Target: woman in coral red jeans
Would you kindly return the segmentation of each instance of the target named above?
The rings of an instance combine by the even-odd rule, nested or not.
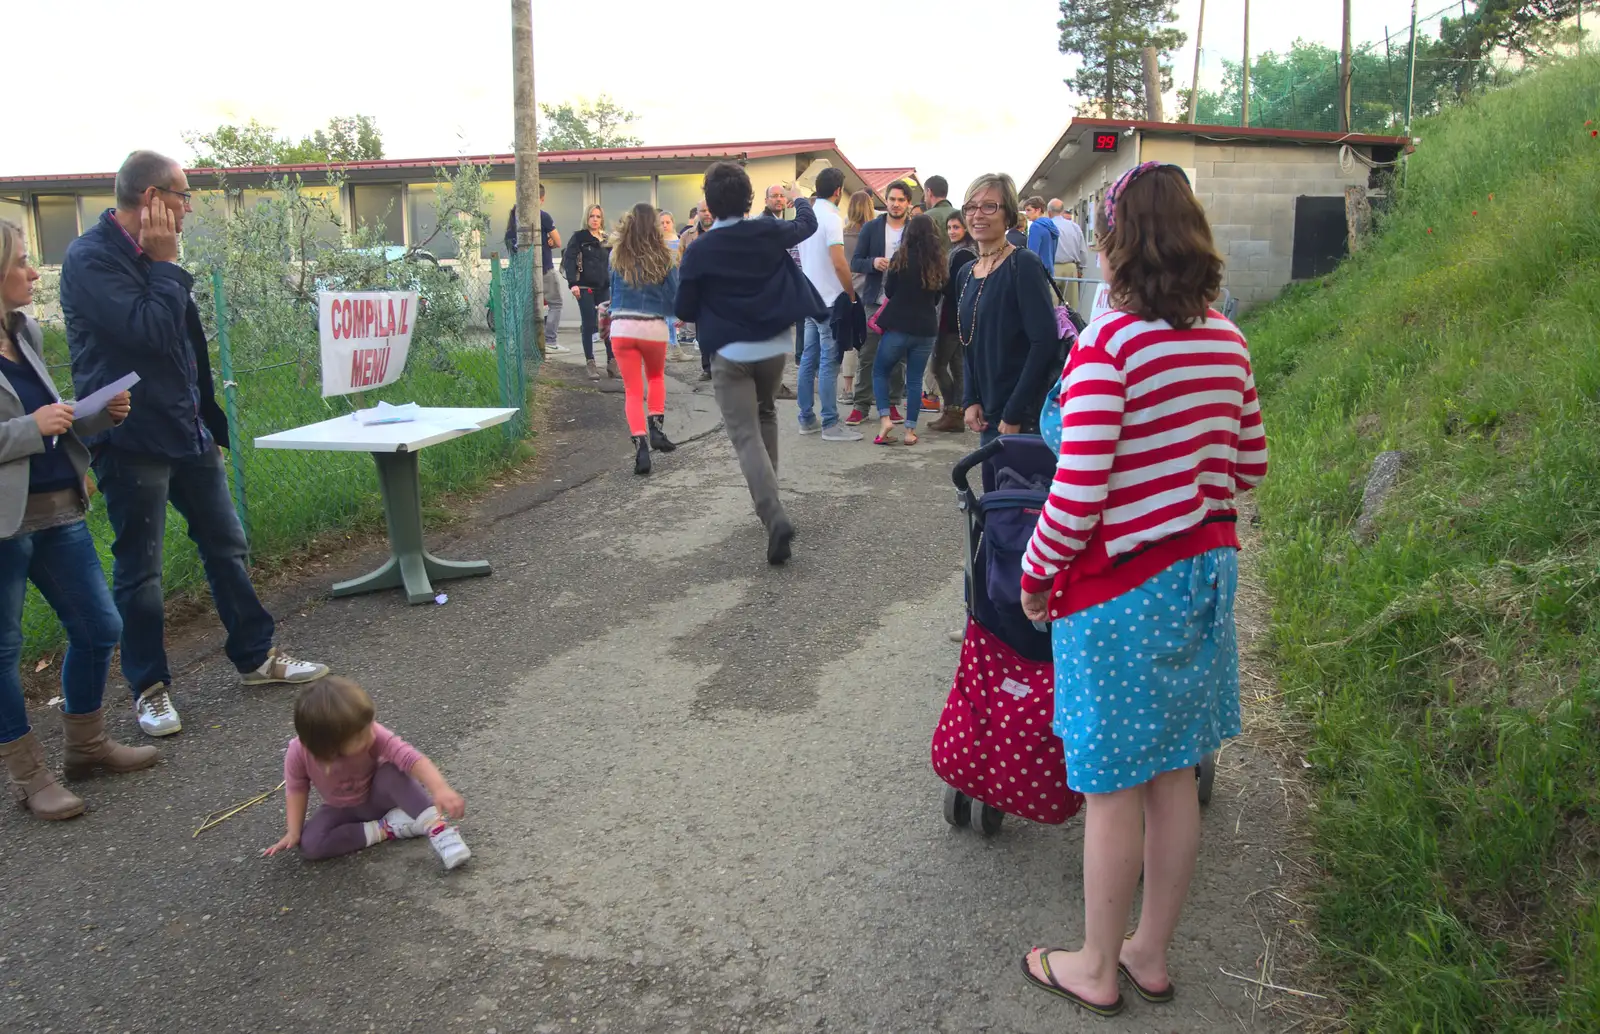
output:
[[[611,342],[625,389],[625,410],[635,448],[635,474],[648,474],[651,469],[651,451],[670,452],[677,448],[664,434],[665,404],[665,365],[670,339],[670,327],[678,286],[678,269],[662,237],[657,209],[647,203],[639,203],[624,217],[612,253],[611,278]]]

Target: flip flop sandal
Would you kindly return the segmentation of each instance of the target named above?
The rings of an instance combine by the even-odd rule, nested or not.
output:
[[[880,434],[874,438],[874,444],[882,446],[892,446],[901,444],[900,439],[892,433],[886,435]]]
[[[916,435],[912,434],[903,439],[903,445],[909,447],[917,445],[920,441],[920,435]]]
[[[1053,948],[1049,949],[1031,949],[1022,959],[1021,966],[1024,977],[1031,985],[1070,1002],[1095,1015],[1108,1018],[1116,1016],[1123,1012],[1126,1006],[1125,1000],[1120,993],[1114,1002],[1107,1004],[1094,1003],[1058,983],[1051,972],[1048,962],[1048,954],[1057,951],[1066,951],[1066,949]],[[1042,980],[1033,974],[1028,965],[1029,957],[1035,950],[1040,950],[1039,961],[1047,979]]]
[[[1173,1001],[1175,997],[1175,986],[1170,981],[1167,987],[1161,991],[1155,991],[1144,986],[1138,981],[1127,966],[1119,962],[1118,968],[1119,972],[1129,983],[1140,997],[1149,1003],[1164,1004]]]

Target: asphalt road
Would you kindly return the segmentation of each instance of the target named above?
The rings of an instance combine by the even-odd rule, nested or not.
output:
[[[542,473],[485,500],[434,552],[494,562],[493,578],[446,584],[447,605],[409,607],[393,594],[327,601],[328,571],[274,596],[285,645],[365,684],[385,721],[431,756],[467,799],[471,863],[446,875],[424,842],[393,843],[327,863],[258,856],[281,832],[281,795],[195,838],[202,817],[278,784],[293,690],[238,688],[210,620],[176,695],[187,726],[152,771],[80,785],[92,809],[73,823],[40,823],[9,807],[0,812],[0,867],[8,887],[0,925],[0,1030],[19,1031],[907,1032],[1208,1031],[1273,1028],[1232,973],[1253,974],[1263,939],[1245,901],[1278,878],[1270,772],[1246,750],[1226,753],[1210,810],[1192,908],[1174,950],[1175,1005],[1133,1004],[1121,1020],[1095,1020],[1022,984],[1017,961],[1032,943],[1075,945],[1081,924],[1081,823],[1046,828],[1012,820],[995,840],[946,826],[927,750],[959,653],[961,526],[946,472],[972,438],[929,435],[917,449],[831,444],[795,435],[793,403],[784,406],[783,489],[800,537],[788,567],[768,569],[761,530],[707,394],[673,380],[672,432],[701,438],[659,461],[649,480],[632,476],[618,398],[579,379],[571,363],[556,367]],[[136,738],[120,689],[110,692],[117,731]],[[37,720],[56,759],[60,732],[41,709]]]

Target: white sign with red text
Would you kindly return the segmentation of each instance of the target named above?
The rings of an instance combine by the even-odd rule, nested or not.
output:
[[[398,380],[405,368],[419,297],[416,291],[319,292],[319,323],[323,398],[382,387]]]

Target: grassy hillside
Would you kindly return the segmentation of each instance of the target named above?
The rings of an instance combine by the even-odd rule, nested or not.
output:
[[[1319,933],[1358,1030],[1600,1031],[1600,400],[1600,137],[1600,59],[1567,62],[1421,125],[1407,185],[1379,238],[1327,280],[1301,286],[1247,322],[1272,450],[1273,470],[1261,493],[1265,569],[1275,601],[1273,643],[1286,690],[1315,720],[1308,758],[1323,790],[1315,815],[1319,861],[1329,880],[1319,891]],[[1383,449],[1404,449],[1408,461],[1369,546],[1350,537],[1372,458]]]

